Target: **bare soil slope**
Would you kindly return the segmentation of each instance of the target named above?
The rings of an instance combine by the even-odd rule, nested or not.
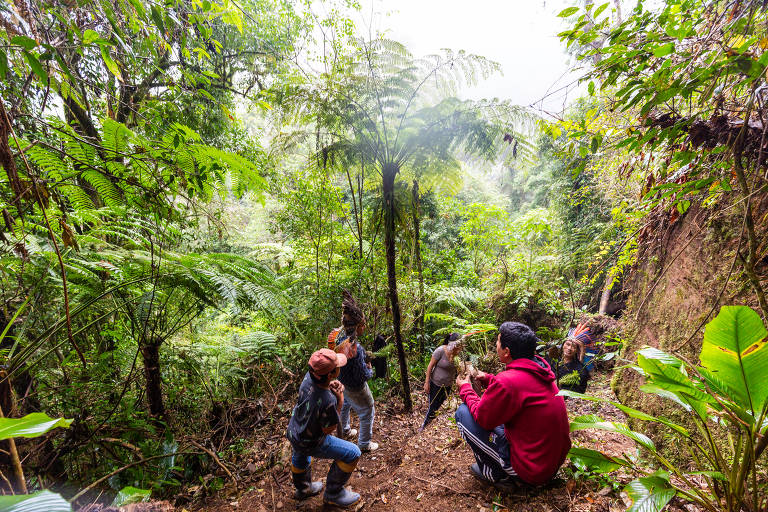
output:
[[[611,488],[596,482],[583,483],[569,478],[570,470],[562,469],[552,483],[543,488],[522,488],[512,494],[502,494],[473,478],[467,469],[474,460],[469,449],[459,436],[451,416],[458,402],[455,398],[443,406],[440,416],[422,433],[416,433],[427,405],[422,396],[413,415],[402,414],[393,402],[377,404],[377,416],[374,437],[381,445],[380,450],[363,456],[351,481],[351,487],[362,495],[362,500],[351,510],[390,511],[434,511],[475,510],[483,512],[494,510],[535,511],[617,511],[626,509],[626,500]],[[186,507],[190,510],[254,512],[285,510],[320,511],[337,509],[323,506],[320,495],[301,502],[294,501],[287,450],[280,435],[284,428],[284,421],[274,427],[273,436],[256,442],[249,464],[257,464],[265,458],[279,458],[275,465],[264,472],[255,472],[240,483],[238,491],[231,487],[201,503]],[[632,449],[623,438],[614,434],[598,432],[576,432],[572,437],[577,444],[600,449],[619,455]],[[569,415],[598,414],[609,420],[624,421],[623,414],[613,407],[576,400],[568,400]],[[589,393],[612,396],[608,383],[609,374],[597,375],[590,385]],[[313,463],[314,479],[323,478],[330,462],[319,460]]]

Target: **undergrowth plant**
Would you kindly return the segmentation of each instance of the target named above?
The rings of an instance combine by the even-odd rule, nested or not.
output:
[[[32,413],[20,418],[10,418],[0,417],[0,441],[21,437],[28,438],[36,438],[57,427],[69,428],[73,420],[61,418],[52,418],[43,413]],[[71,505],[58,494],[45,490],[29,494],[20,494],[4,496],[0,496],[0,510],[6,511],[29,512],[71,512]],[[12,478],[18,482],[23,493],[27,490],[20,464],[13,475],[3,476],[7,483],[7,478]]]
[[[660,511],[675,495],[688,500],[709,511],[761,511],[768,507],[765,472],[760,460],[768,443],[768,383],[762,372],[768,362],[767,330],[758,314],[747,306],[725,306],[706,327],[699,366],[654,348],[647,348],[637,352],[638,364],[634,368],[646,378],[640,389],[670,401],[681,410],[693,428],[604,399],[566,391],[560,394],[594,401],[611,403],[633,418],[662,425],[668,428],[675,443],[690,454],[689,466],[682,466],[667,458],[646,435],[631,430],[626,424],[606,421],[594,415],[579,416],[572,421],[570,430],[597,429],[619,433],[633,440],[654,465],[649,471],[636,459],[628,456],[616,457],[591,449],[573,446],[569,457],[580,470],[606,474],[624,467],[639,476],[624,488],[634,502],[629,511]]]

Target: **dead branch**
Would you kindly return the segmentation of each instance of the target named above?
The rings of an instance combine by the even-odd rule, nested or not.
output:
[[[231,480],[232,480],[236,487],[238,486],[237,480],[227,467],[223,464],[215,452],[212,451],[195,441],[190,439],[189,442],[194,446],[202,450],[208,454],[225,472]]]

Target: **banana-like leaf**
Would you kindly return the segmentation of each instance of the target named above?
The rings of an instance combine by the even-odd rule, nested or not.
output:
[[[584,415],[573,419],[570,424],[570,431],[575,431],[593,428],[617,433],[621,434],[633,440],[640,445],[654,454],[657,450],[652,440],[643,434],[638,432],[633,431],[625,424],[617,422],[612,422],[606,421],[595,415]]]
[[[617,402],[594,396],[584,394],[568,390],[561,390],[557,395],[578,398],[590,401],[607,403],[613,405],[632,418],[639,419],[645,421],[651,421],[661,423],[671,428],[685,437],[690,437],[689,431],[684,427],[666,419],[653,416],[639,410],[629,407]]]
[[[703,366],[722,381],[734,395],[726,397],[755,414],[759,414],[768,398],[768,381],[765,377],[765,368],[768,368],[768,347],[765,340],[768,333],[759,315],[747,306],[723,306],[718,315],[706,326],[700,358]]]
[[[71,512],[72,508],[66,500],[58,494],[45,490],[32,494],[26,495],[4,496],[0,496],[0,512]]]
[[[647,359],[652,359],[660,361],[665,364],[671,365],[679,369],[682,365],[682,361],[679,359],[661,350],[651,347],[647,347],[635,353],[641,355]]]
[[[573,463],[581,470],[587,470],[598,473],[609,473],[623,466],[628,467],[632,467],[632,463],[624,459],[613,457],[606,455],[601,452],[591,449],[574,446],[569,451],[568,456]]]
[[[751,411],[735,402],[734,398],[737,394],[727,383],[723,382],[719,375],[709,371],[705,368],[699,367],[698,371],[712,392],[716,393],[720,398],[718,405],[722,405],[734,414],[746,424],[750,425],[754,425],[756,421],[755,417],[751,413]]]
[[[670,485],[668,474],[662,471],[658,471],[653,474],[646,477],[639,478],[629,483],[623,490],[627,493],[632,501],[632,505],[627,510],[627,512],[661,512],[666,505],[674,496],[676,492],[674,488]]]
[[[665,390],[675,395],[679,401],[688,405],[687,409],[692,408],[704,421],[708,416],[707,405],[717,405],[716,399],[694,386],[690,378],[681,371],[682,366],[676,366],[663,362],[659,359],[650,359],[638,352],[638,363],[645,373],[648,384]]]
[[[73,420],[61,418],[52,418],[43,413],[32,413],[20,418],[0,418],[0,440],[18,437],[35,438],[55,428],[60,427],[68,428]]]

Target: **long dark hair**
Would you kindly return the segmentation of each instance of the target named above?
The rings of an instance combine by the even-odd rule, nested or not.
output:
[[[445,335],[442,345],[446,345],[450,342],[458,340],[461,336],[459,333],[453,332]]]

